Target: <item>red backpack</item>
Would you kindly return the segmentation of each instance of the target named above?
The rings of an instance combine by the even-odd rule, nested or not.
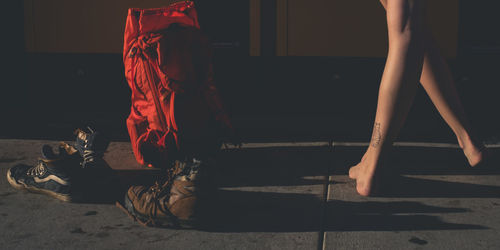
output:
[[[231,129],[230,121],[223,109],[214,84],[212,58],[209,40],[201,33],[193,2],[186,1],[173,4],[165,8],[149,9],[129,9],[125,31],[123,60],[124,60],[126,78],[132,91],[132,103],[131,112],[127,120],[127,126],[135,157],[140,164],[152,166],[161,165],[181,157],[202,155],[218,149],[221,141],[217,131],[221,124]]]

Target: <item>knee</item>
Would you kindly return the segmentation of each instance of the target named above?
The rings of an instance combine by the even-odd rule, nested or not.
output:
[[[401,29],[396,29],[391,32],[390,30],[389,35],[389,43],[394,45],[395,44],[406,46],[417,43],[419,44],[424,42],[424,37],[425,37],[421,29],[421,27],[405,27]]]

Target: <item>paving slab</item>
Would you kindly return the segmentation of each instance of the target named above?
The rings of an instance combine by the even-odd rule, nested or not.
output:
[[[325,228],[324,249],[417,249],[421,248],[438,249],[500,249],[500,178],[498,161],[494,160],[488,170],[472,169],[466,164],[460,150],[454,149],[396,148],[394,156],[387,168],[399,172],[384,182],[392,181],[390,185],[386,185],[385,192],[382,197],[360,197],[355,190],[355,182],[347,176],[348,167],[358,162],[366,147],[336,147],[334,163],[331,167],[331,172],[336,174],[331,176],[330,190],[325,213],[327,224]],[[491,149],[493,159],[500,153],[499,149]]]
[[[326,147],[299,149],[276,148],[228,150],[221,153],[216,169],[215,179],[220,188],[215,192],[210,209],[211,216],[199,230],[178,230],[143,227],[129,218],[114,205],[104,203],[64,203],[46,196],[19,191],[10,186],[5,177],[8,168],[18,163],[31,164],[36,163],[42,144],[57,145],[57,141],[0,140],[0,185],[0,245],[6,249],[162,249],[317,249],[322,225],[324,178],[327,172],[331,151]],[[112,143],[105,157],[107,164],[117,172],[127,172],[129,177],[146,172],[151,174],[158,170],[145,170],[134,162],[129,143]]]

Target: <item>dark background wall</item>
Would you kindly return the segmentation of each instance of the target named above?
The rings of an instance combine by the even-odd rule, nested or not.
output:
[[[381,56],[384,52],[334,55],[332,51],[325,52],[328,56],[274,56],[277,49],[275,34],[279,28],[275,15],[278,1],[263,1],[260,6],[261,32],[261,56],[249,56],[250,40],[250,6],[248,1],[218,1],[197,1],[202,29],[212,38],[215,49],[215,63],[219,88],[239,131],[246,140],[298,140],[334,138],[338,140],[350,140],[365,141],[369,139],[375,107],[379,82],[385,61]],[[124,78],[120,50],[122,44],[104,36],[121,36],[126,7],[157,7],[158,1],[105,1],[104,5],[114,8],[113,4],[119,5],[116,18],[109,17],[109,23],[90,21],[103,18],[91,9],[100,5],[83,5],[82,10],[67,15],[86,27],[89,21],[95,28],[116,23],[119,27],[102,34],[92,29],[72,29],[72,39],[91,42],[58,45],[51,41],[63,41],[59,33],[27,32],[26,24],[42,25],[31,20],[35,15],[43,19],[53,11],[64,11],[65,1],[53,1],[60,10],[46,7],[46,12],[26,14],[27,4],[39,4],[44,1],[9,1],[5,4],[12,13],[3,17],[6,65],[2,67],[3,81],[1,95],[2,118],[0,138],[37,138],[72,139],[71,131],[76,127],[94,123],[104,129],[113,139],[128,140],[125,123],[130,107],[130,92]],[[499,17],[495,15],[492,1],[470,1],[462,0],[457,2],[456,38],[449,47],[444,43],[445,48],[458,88],[471,120],[482,137],[491,141],[498,140],[500,120],[498,114],[500,41],[498,31]],[[454,141],[453,136],[435,110],[421,88],[400,140],[439,141]],[[383,28],[383,10],[378,6],[373,11],[373,24]],[[51,14],[47,26],[53,22],[63,26],[55,30],[61,32],[65,30],[63,17]],[[382,48],[385,34],[378,32],[382,40],[364,41]],[[37,36],[46,40],[35,47]],[[442,20],[449,20],[449,16],[443,13]],[[88,16],[84,8],[95,14]],[[353,47],[341,51],[355,51]],[[372,13],[364,10],[365,15]]]

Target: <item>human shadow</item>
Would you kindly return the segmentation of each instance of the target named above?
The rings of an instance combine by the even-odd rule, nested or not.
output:
[[[440,216],[434,214],[461,213],[466,214],[469,210],[462,208],[452,208],[427,205],[419,202],[399,201],[384,202],[380,201],[355,202],[334,200],[325,203],[319,194],[258,192],[253,190],[262,190],[262,186],[279,186],[326,184],[324,179],[303,180],[303,176],[323,174],[321,166],[331,163],[336,163],[347,160],[334,150],[333,154],[329,149],[317,149],[308,151],[303,149],[278,149],[275,154],[272,149],[252,149],[235,154],[221,167],[218,180],[223,189],[218,191],[216,197],[210,200],[210,206],[206,210],[208,215],[202,224],[202,230],[218,232],[311,232],[324,230],[331,231],[393,231],[487,229],[484,226],[449,222],[441,220]],[[389,197],[499,197],[499,187],[437,180],[428,180],[401,176],[393,182],[392,191],[385,194]]]
[[[443,180],[434,180],[398,175],[392,175],[389,180],[385,181],[385,184],[381,185],[381,193],[377,196],[388,197],[423,198],[500,198],[500,186],[466,183]]]
[[[216,198],[211,200],[210,206],[204,208],[205,213],[199,229],[204,231],[217,232],[319,232],[323,230],[328,231],[402,231],[425,230],[449,230],[486,229],[486,227],[478,225],[448,222],[441,220],[439,216],[433,214],[460,213],[466,213],[470,211],[463,208],[451,208],[426,205],[418,202],[385,202],[371,201],[357,202],[336,200],[325,203],[315,195],[259,192],[233,191],[221,190]]]
[[[356,202],[335,200],[328,202],[326,211],[326,222],[325,231],[403,231],[426,230],[454,230],[477,229],[488,229],[486,227],[479,225],[446,222],[441,220],[439,216],[430,214],[438,213],[442,214],[447,213],[466,213],[470,211],[462,208],[452,208],[432,206],[416,202],[402,201],[388,202],[368,201]]]
[[[390,161],[388,163],[390,170],[396,173],[405,174],[432,175],[496,175],[500,174],[500,149],[496,148],[492,148],[488,149],[487,157],[484,162],[475,167],[471,167],[468,163],[466,158],[462,150],[458,148],[427,148],[405,147],[396,147],[393,151]]]

